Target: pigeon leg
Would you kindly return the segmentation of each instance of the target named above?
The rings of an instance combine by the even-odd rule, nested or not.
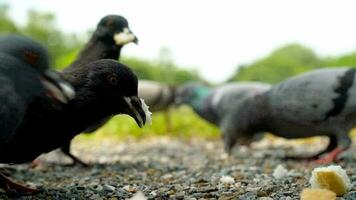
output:
[[[39,167],[39,166],[43,166],[44,164],[43,160],[39,159],[41,158],[37,158],[31,162],[30,167],[31,168],[33,169]]]
[[[339,155],[343,152],[349,148],[352,142],[350,136],[349,138],[348,134],[344,134],[337,137],[339,145],[329,153],[325,155],[325,156],[314,161],[314,163],[319,164],[329,164],[337,160],[338,155]]]
[[[333,135],[327,137],[329,137],[329,143],[326,149],[314,155],[310,156],[286,156],[285,159],[288,160],[315,160],[319,158],[322,155],[326,153],[328,153],[332,151],[336,148],[337,148],[337,137]]]
[[[338,147],[336,148],[325,156],[321,158],[314,161],[313,162],[313,163],[318,164],[329,164],[335,161],[336,160],[338,155],[344,151],[346,150],[341,148],[342,147]]]
[[[4,175],[4,174],[0,172],[0,187],[2,187],[6,192],[10,193],[14,191],[18,192],[22,194],[33,194],[38,192],[38,190],[37,189],[28,187],[15,182],[14,182]]]
[[[89,165],[72,154],[70,153],[70,149],[71,141],[68,142],[66,142],[63,146],[62,144],[61,149],[62,152],[73,160],[73,163],[70,165],[74,165],[73,166],[77,164],[81,165],[83,167],[89,167]]]

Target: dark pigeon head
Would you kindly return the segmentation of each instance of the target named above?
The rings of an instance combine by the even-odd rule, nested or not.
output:
[[[75,88],[77,85],[78,98],[80,95],[83,99],[77,99],[82,102],[89,100],[88,96],[95,97],[91,100],[96,103],[100,102],[103,110],[109,110],[113,114],[126,114],[134,118],[137,124],[141,127],[146,124],[147,119],[149,118],[146,105],[138,96],[138,81],[137,77],[130,68],[111,59],[104,59],[92,62],[85,66],[79,67],[73,74],[73,81],[78,80],[80,81],[74,84]]]
[[[205,86],[199,83],[189,83],[177,89],[176,92],[175,96],[176,96],[175,100],[175,104],[177,105],[186,104],[193,105],[197,102],[200,102],[203,97],[204,99],[209,91],[210,93],[210,89],[209,89]]]
[[[49,63],[49,58],[47,50],[39,43],[27,37],[22,36],[18,35],[6,35],[0,37],[0,52],[5,53],[14,57],[24,62],[29,65],[36,70],[41,73],[45,72],[48,68],[50,64]]]
[[[138,43],[138,39],[137,38],[132,32],[129,27],[128,22],[124,17],[117,15],[108,15],[101,19],[94,34],[94,36],[103,41],[106,42],[112,43],[118,46],[122,46],[128,43],[133,42],[137,44]]]
[[[42,83],[47,92],[48,95],[64,103],[66,103],[74,97],[74,91],[68,83],[61,79],[58,73],[54,71],[49,69],[49,57],[46,48],[39,43],[27,37],[22,36],[18,35],[4,35],[0,37],[0,52],[11,56],[23,62],[25,65],[30,67],[38,72]]]

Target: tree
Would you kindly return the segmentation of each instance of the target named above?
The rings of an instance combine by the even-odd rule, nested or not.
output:
[[[5,5],[0,5],[0,32],[3,33],[14,33],[18,32],[18,29],[16,25],[10,18],[8,12],[9,7]]]
[[[286,78],[320,66],[320,60],[312,50],[308,48],[298,44],[290,44],[277,49],[268,56],[264,58],[260,59],[249,65],[245,65],[238,67],[237,71],[233,77],[228,80],[230,81],[258,81],[272,83],[276,83]]]

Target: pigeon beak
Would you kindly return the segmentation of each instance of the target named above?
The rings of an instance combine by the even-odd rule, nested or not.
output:
[[[51,70],[48,70],[44,72],[44,73],[41,77],[41,81],[48,95],[63,103],[68,103],[68,101],[74,98],[75,94],[75,92],[72,86],[68,83],[61,79],[58,73]]]
[[[148,109],[148,106],[146,105],[142,99],[140,99],[136,96],[133,96],[129,97],[124,97],[124,99],[126,102],[129,108],[129,110],[127,114],[134,118],[139,127],[142,128],[145,124],[150,123],[151,123],[151,114]]]
[[[131,42],[138,44],[138,39],[132,32],[129,28],[123,28],[125,29],[121,32],[114,34],[113,40],[114,39],[116,45],[121,46],[122,46]]]
[[[139,41],[137,37],[135,35],[134,41],[133,39],[133,44],[134,42],[137,46],[139,42]]]

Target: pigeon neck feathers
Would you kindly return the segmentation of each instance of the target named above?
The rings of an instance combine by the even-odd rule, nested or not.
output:
[[[85,65],[91,62],[104,58],[108,58],[116,60],[119,60],[122,47],[123,46],[117,46],[113,41],[107,40],[101,40],[94,35],[93,36],[87,44],[81,51],[75,61],[67,68],[63,71],[68,71],[72,69],[74,67]]]
[[[212,90],[210,88],[202,86],[198,87],[196,87],[193,92],[193,96],[191,100],[190,101],[190,105],[197,111],[202,111],[202,109],[206,106],[203,106],[207,103],[205,101],[210,94],[211,96]]]
[[[189,99],[187,103],[191,106],[196,113],[208,121],[214,124],[217,124],[219,120],[216,112],[212,105],[213,89],[203,86],[199,86],[194,88],[191,94],[191,98]]]

